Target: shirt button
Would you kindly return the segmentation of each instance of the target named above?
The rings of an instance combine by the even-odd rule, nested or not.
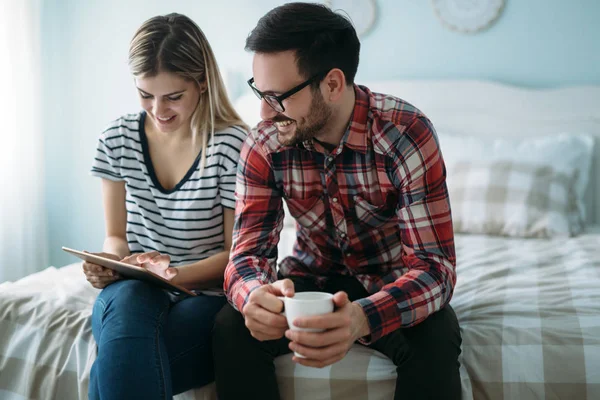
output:
[[[333,160],[333,158],[331,157],[329,157],[327,158],[328,162],[332,162]]]
[[[332,200],[335,204],[336,203],[338,202],[338,198],[337,197],[333,197]]]
[[[346,257],[348,257],[348,259],[351,255],[351,254],[349,251],[347,254],[346,252]]]
[[[340,236],[343,240],[343,238],[346,238],[346,234],[342,232],[341,234],[340,232]]]

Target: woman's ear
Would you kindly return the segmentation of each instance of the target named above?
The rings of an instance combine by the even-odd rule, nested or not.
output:
[[[327,74],[323,81],[325,84],[325,88],[326,92],[324,97],[326,98],[331,102],[335,102],[339,100],[344,92],[346,86],[345,75],[341,69],[334,68]]]
[[[200,94],[206,93],[208,85],[206,80],[202,82],[200,82],[198,83],[199,91]]]

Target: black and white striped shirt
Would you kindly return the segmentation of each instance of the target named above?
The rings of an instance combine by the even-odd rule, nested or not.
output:
[[[235,209],[235,196],[236,170],[242,145],[248,132],[240,126],[231,126],[214,134],[214,150],[209,141],[205,168],[200,175],[200,153],[183,179],[172,190],[165,190],[158,181],[150,157],[147,139],[144,129],[145,112],[124,116],[112,122],[100,137],[96,154],[91,171],[92,175],[115,181],[126,181],[127,239],[131,253],[155,251],[171,256],[171,265],[176,266],[192,263],[224,250],[223,219],[223,207]]]

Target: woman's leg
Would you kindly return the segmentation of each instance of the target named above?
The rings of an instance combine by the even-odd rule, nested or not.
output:
[[[189,297],[174,304],[169,313],[164,331],[164,337],[169,357],[172,380],[172,387],[174,395],[188,390],[206,385],[214,380],[214,373],[211,337],[215,316],[226,302],[226,298],[222,296],[212,296],[200,295],[196,297]]]
[[[98,356],[91,369],[89,399],[123,399],[127,398],[164,399],[172,397],[171,380],[166,347],[162,338],[162,328],[167,319],[170,303],[168,296],[164,291],[154,286],[138,280],[122,280],[107,286],[99,295],[93,308],[92,321],[92,330],[98,346]]]

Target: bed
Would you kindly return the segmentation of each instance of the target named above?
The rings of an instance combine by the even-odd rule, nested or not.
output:
[[[582,197],[575,207],[583,217],[582,223],[555,215],[544,221],[545,230],[535,223],[524,230],[519,230],[519,221],[492,235],[485,230],[498,228],[487,224],[479,233],[473,215],[479,215],[472,203],[461,204],[469,211],[462,213],[458,189],[451,191],[451,202],[457,205],[457,229],[466,233],[456,233],[458,282],[451,303],[457,313],[463,337],[461,371],[463,399],[600,399],[600,185],[600,145],[600,87],[581,87],[547,90],[525,89],[478,81],[411,82],[393,81],[368,83],[372,90],[395,94],[412,102],[432,119],[450,160],[453,147],[464,148],[462,136],[483,138],[502,137],[512,142],[532,138],[543,140],[560,134],[565,165],[580,163],[583,156],[575,153],[569,160],[570,138],[584,132],[593,138],[589,161],[585,187],[569,186],[564,198]],[[85,282],[79,262],[59,268],[51,267],[17,281],[0,284],[0,399],[86,399],[90,368],[96,355],[90,324],[91,307],[98,291]],[[375,351],[355,345],[344,360],[328,368],[315,369],[294,365],[289,354],[276,359],[276,368],[283,399],[389,399],[393,397],[396,370],[391,362]],[[256,122],[258,104],[253,96],[239,98],[235,105],[249,123]],[[279,247],[281,257],[288,254],[295,235],[293,221],[286,220]],[[214,384],[178,395],[176,399],[216,399]],[[464,160],[453,160],[449,172],[460,170]],[[519,215],[515,204],[510,204],[509,216]],[[540,153],[553,154],[544,147],[539,147]],[[562,222],[573,229],[565,231]],[[574,176],[581,180],[581,170]],[[456,189],[461,185],[449,181]]]

